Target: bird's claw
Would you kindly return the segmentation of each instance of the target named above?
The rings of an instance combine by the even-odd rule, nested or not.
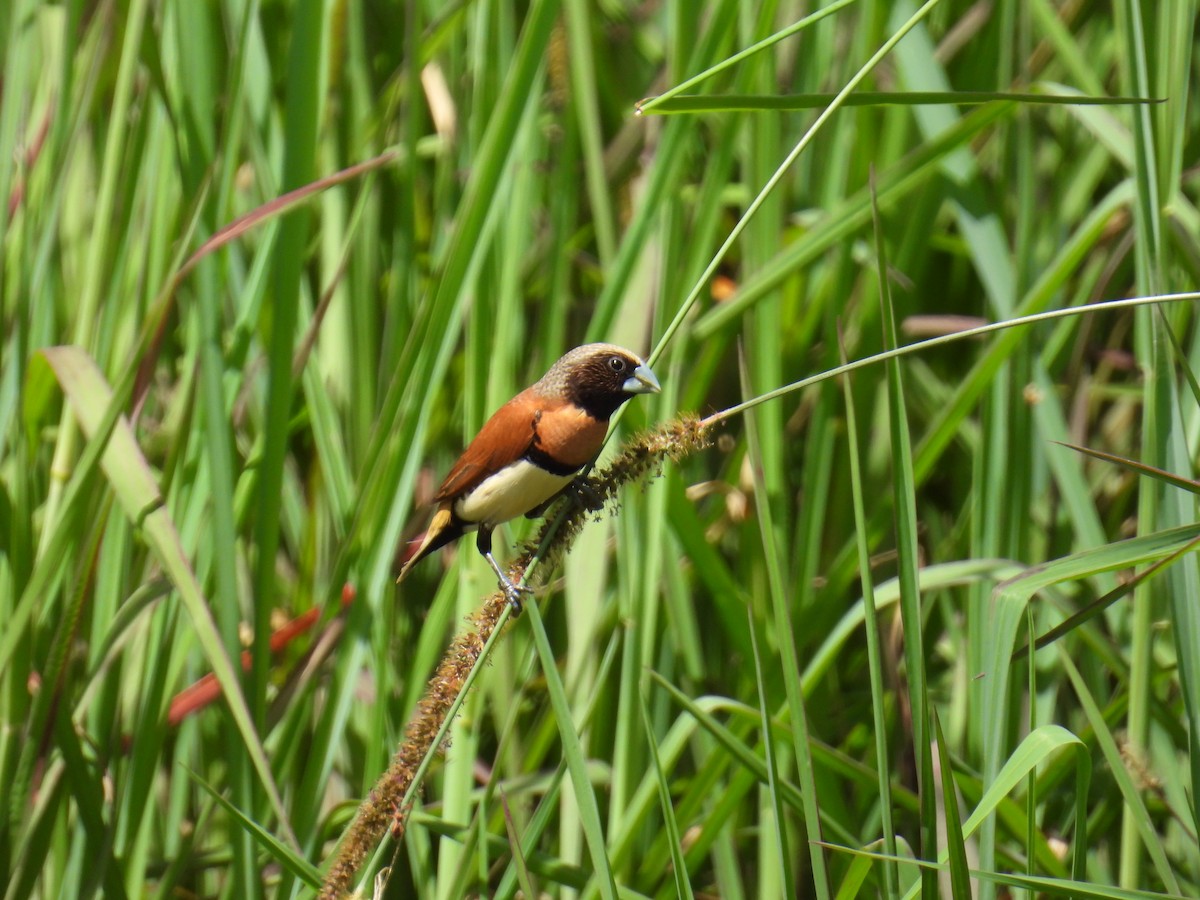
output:
[[[604,501],[584,476],[582,476],[573,480],[568,486],[567,490],[574,501],[581,509],[592,512],[598,512],[604,508]]]
[[[500,586],[504,593],[510,605],[514,617],[519,616],[524,608],[521,599],[521,594],[527,594],[531,595],[534,593],[533,589],[524,585],[519,585],[514,583],[506,577],[501,579]]]
[[[533,594],[533,589],[526,586],[514,583],[505,571],[497,562],[491,552],[489,535],[487,544],[481,544],[480,549],[489,564],[497,577],[499,586],[503,591],[511,607],[514,616],[519,615],[523,609],[520,598],[521,593]],[[481,535],[486,533],[481,531]]]

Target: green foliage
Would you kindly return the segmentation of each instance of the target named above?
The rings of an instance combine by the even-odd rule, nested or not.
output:
[[[755,897],[954,896],[1196,896],[1200,891],[1200,571],[1195,552],[1199,337],[1191,293],[1200,278],[1195,0],[1109,4],[880,0],[636,3],[631,0],[195,3],[15,0],[0,7],[0,778],[0,883],[5,897],[313,896],[366,798],[374,831],[349,873],[359,890],[395,896]],[[433,485],[488,414],[574,344],[611,339],[652,356],[664,393],[628,406],[609,445],[688,412],[708,417],[710,449],[686,449],[579,534],[561,565],[539,555],[537,606],[478,643],[462,672],[438,660],[495,582],[468,542],[394,585],[398,556],[424,523]],[[377,788],[436,670],[440,712],[414,759],[404,834],[381,837],[395,810]],[[509,559],[537,527],[517,521],[496,535]],[[1171,295],[1172,301],[1081,309],[1100,300]]]

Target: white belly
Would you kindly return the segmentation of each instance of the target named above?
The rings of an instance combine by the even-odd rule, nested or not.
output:
[[[454,513],[467,522],[492,527],[525,514],[551,498],[573,480],[573,475],[555,475],[526,460],[520,460],[489,477],[455,503]]]

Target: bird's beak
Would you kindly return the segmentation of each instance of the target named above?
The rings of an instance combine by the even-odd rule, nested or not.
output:
[[[624,382],[622,388],[624,392],[635,394],[652,393],[659,393],[661,389],[659,382],[650,368],[644,365],[639,365],[634,371],[631,377]]]

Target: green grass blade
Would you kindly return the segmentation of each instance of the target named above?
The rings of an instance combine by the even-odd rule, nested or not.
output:
[[[945,91],[909,91],[881,92],[863,91],[848,97],[840,104],[846,107],[908,106],[972,106],[996,102],[1009,102],[1027,105],[1069,105],[1086,106],[1139,105],[1159,103],[1164,101],[1137,97],[1114,97],[995,91],[961,92]],[[782,95],[677,95],[669,99],[656,101],[654,108],[640,110],[656,114],[668,114],[746,111],[788,111],[825,108],[837,95],[826,93]]]
[[[670,848],[675,880],[677,898],[690,898],[694,897],[682,848],[681,836],[675,815],[668,781],[658,751],[648,709],[643,695],[642,705],[643,723],[659,791],[659,798]]]
[[[917,572],[919,567],[915,493],[911,441],[907,421],[904,384],[897,359],[886,362],[889,431],[900,591],[900,615],[905,634],[904,651],[907,684],[912,713],[913,749],[919,774],[918,782],[921,799],[922,852],[926,858],[934,858],[937,845],[937,822],[933,776],[932,744],[929,726],[931,720],[926,679],[923,614]],[[881,299],[885,348],[895,348],[898,343],[890,290],[887,260],[877,207],[874,203],[877,269]],[[923,870],[922,895],[931,898],[936,896],[937,885],[929,870]]]
[[[816,843],[822,839],[816,778],[809,746],[809,732],[800,679],[800,667],[795,647],[783,572],[759,447],[757,427],[753,417],[747,417],[747,432],[764,552],[766,558],[773,620],[779,643],[779,659],[792,726],[792,748],[795,755],[804,804],[805,824],[813,869],[814,889],[818,897],[826,898],[830,895],[829,880],[823,855]],[[756,638],[755,610],[752,605],[748,611],[759,690],[759,703],[764,725],[764,742],[770,790],[775,807],[783,885],[789,897],[796,891],[795,876],[788,864],[789,854],[781,799],[778,794],[777,782],[780,774],[768,723],[769,718],[763,673],[762,649]],[[744,394],[750,391],[749,377],[743,357],[740,364]],[[766,609],[756,612],[766,618]]]
[[[952,898],[956,900],[969,900],[972,896],[966,848],[950,757],[939,716],[934,708],[932,727],[937,748],[939,774],[942,786],[942,803],[946,832],[946,850],[948,858]]]
[[[534,642],[546,681],[547,689],[558,725],[564,756],[579,809],[581,822],[601,896],[608,900],[616,900],[617,888],[609,861],[596,798],[587,770],[587,762],[561,679],[558,675],[553,652],[539,611],[534,603],[529,603],[528,614]]]
[[[1181,892],[1179,883],[1160,843],[1157,839],[1150,815],[1125,765],[1115,739],[1104,720],[1103,715],[1071,659],[1069,654],[1062,652],[1060,647],[1059,659],[1072,685],[1093,728],[1099,746],[1124,799],[1126,815],[1132,819],[1143,844],[1143,848],[1150,858],[1158,876],[1171,892],[1177,894]]]
[[[883,664],[880,645],[880,629],[874,584],[871,574],[862,473],[854,397],[850,380],[848,376],[843,382],[850,475],[855,524],[855,535],[863,592],[861,607],[866,638],[871,689],[872,711],[881,808],[882,839],[885,853],[890,856],[896,856],[896,841],[889,770],[891,756],[888,749],[888,733],[884,707],[886,698],[883,680]],[[884,897],[897,897],[899,881],[895,864],[887,861],[884,865]],[[816,661],[815,657],[810,660],[808,671],[812,671]],[[845,365],[845,349],[843,344],[839,349]],[[927,567],[922,573],[922,580],[930,573]]]
[[[189,776],[210,796],[237,820],[240,824],[271,857],[312,888],[318,888],[321,883],[321,873],[305,859],[297,854],[247,814],[235,806],[197,773],[188,771]]]

